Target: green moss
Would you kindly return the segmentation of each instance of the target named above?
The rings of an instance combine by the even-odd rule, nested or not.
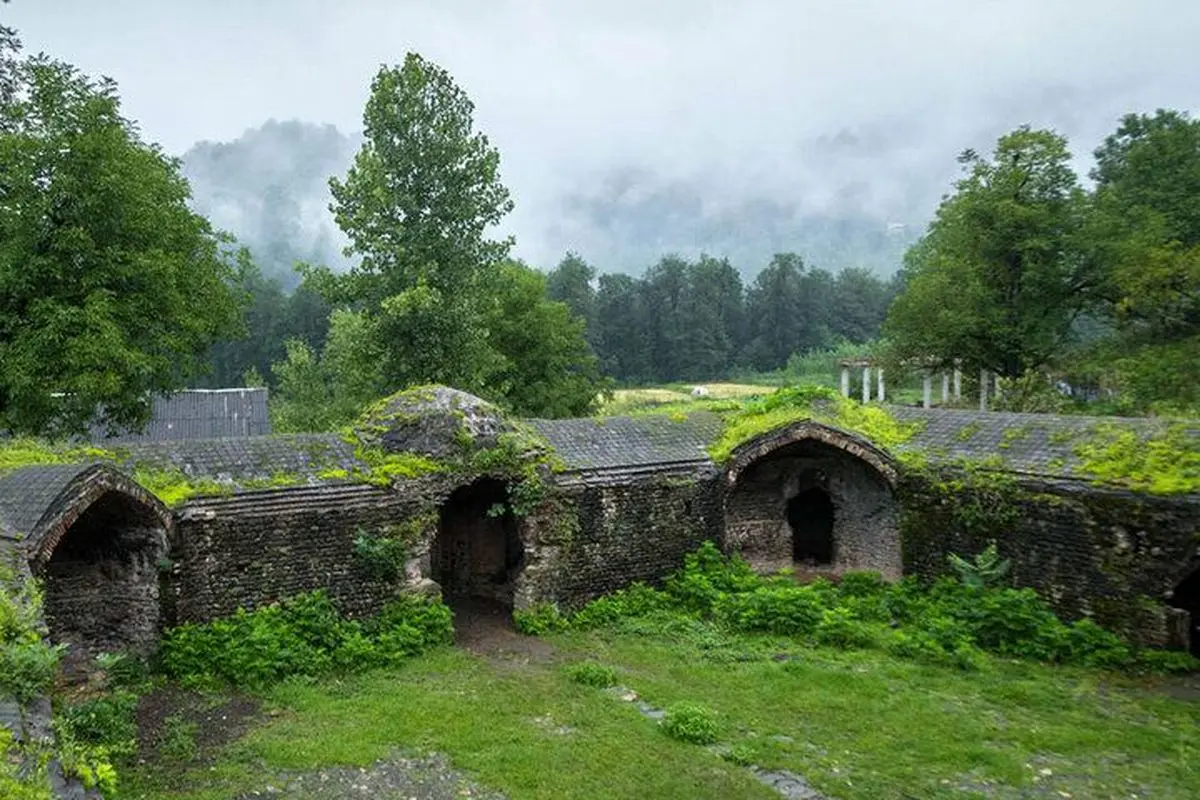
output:
[[[176,468],[166,469],[145,465],[136,465],[131,477],[137,483],[156,496],[168,507],[175,507],[199,496],[224,496],[232,494],[236,487],[232,482],[221,482],[206,478],[193,478]]]
[[[921,429],[921,423],[902,423],[882,407],[862,404],[843,397],[834,390],[819,386],[783,388],[764,398],[746,403],[739,413],[729,416],[721,436],[709,448],[709,455],[718,463],[724,463],[737,447],[759,436],[803,420],[811,420],[860,435],[883,449],[892,449],[906,442]]]
[[[41,465],[83,463],[97,461],[107,461],[114,462],[119,459],[120,453],[91,446],[82,446],[50,443],[34,439],[22,438],[4,441],[0,446],[0,474],[25,467]]]
[[[959,442],[967,442],[977,434],[981,428],[980,423],[976,421],[965,425],[956,432],[955,437]]]
[[[1093,477],[1097,483],[1120,484],[1136,490],[1158,495],[1191,494],[1200,492],[1200,443],[1182,424],[1170,424],[1147,438],[1139,437],[1134,430],[1109,423],[1096,426],[1086,440],[1076,445],[1075,453],[1080,459],[1079,472]]]
[[[1028,437],[1030,432],[1029,426],[1020,426],[1006,429],[1002,435],[1001,441],[997,444],[1000,449],[1008,449],[1014,442],[1022,440]]]

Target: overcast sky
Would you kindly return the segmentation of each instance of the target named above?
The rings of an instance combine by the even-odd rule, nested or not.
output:
[[[399,62],[414,49],[448,69],[477,105],[477,123],[501,150],[504,176],[519,206],[512,228],[536,252],[564,195],[581,194],[615,168],[646,168],[664,180],[701,181],[717,204],[735,197],[799,195],[818,206],[851,181],[870,183],[869,200],[886,213],[900,213],[911,185],[955,174],[954,155],[965,147],[989,148],[981,138],[1026,122],[1063,127],[1083,158],[1123,112],[1165,106],[1196,111],[1200,78],[1200,1],[1194,0],[598,0],[14,0],[0,12],[19,31],[28,51],[43,50],[119,82],[127,115],[140,121],[145,137],[178,154],[199,139],[228,140],[272,117],[333,123],[344,131],[357,130],[370,79],[381,62]],[[847,155],[829,157],[841,130],[859,137]]]

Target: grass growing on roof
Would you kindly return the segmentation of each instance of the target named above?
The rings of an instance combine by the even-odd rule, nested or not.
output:
[[[1118,483],[1137,490],[1160,495],[1200,493],[1200,437],[1191,434],[1183,424],[1169,424],[1148,437],[1140,437],[1134,430],[1109,423],[1097,425],[1086,439],[1075,446],[1075,453],[1081,461],[1078,470],[1102,483]]]
[[[863,436],[877,446],[887,449],[903,444],[920,430],[921,422],[905,423],[898,420],[882,407],[862,404],[842,396],[835,390],[821,386],[786,387],[760,400],[748,402],[740,412],[730,414],[721,437],[709,447],[709,455],[719,463],[726,461],[738,446],[758,436],[802,420],[808,419]]]

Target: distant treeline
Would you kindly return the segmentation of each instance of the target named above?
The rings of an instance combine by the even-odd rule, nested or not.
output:
[[[587,339],[600,359],[602,372],[619,382],[628,384],[712,380],[738,370],[772,371],[784,367],[790,355],[825,348],[840,342],[862,343],[877,337],[888,307],[900,288],[898,276],[886,282],[863,268],[846,268],[837,273],[806,266],[798,254],[777,254],[747,287],[728,260],[704,256],[695,262],[668,255],[638,278],[624,274],[601,274],[575,254],[570,254],[548,275],[547,290],[551,298],[567,303],[587,324]]]
[[[571,252],[547,276],[548,297],[565,303],[586,322],[586,338],[598,357],[604,374],[622,384],[712,380],[739,371],[773,371],[784,367],[791,355],[830,347],[842,342],[861,343],[877,338],[888,307],[900,287],[899,276],[884,281],[865,268],[847,268],[835,273],[805,265],[798,254],[777,254],[748,286],[728,260],[704,256],[695,261],[667,255],[640,277],[617,273],[602,273]],[[248,299],[245,338],[219,343],[211,352],[212,372],[197,385],[215,387],[241,385],[249,379],[273,383],[272,366],[285,358],[285,341],[297,338],[319,351],[328,332],[330,307],[319,294],[302,285],[290,293],[278,279],[265,277],[256,266],[244,263],[240,288]]]

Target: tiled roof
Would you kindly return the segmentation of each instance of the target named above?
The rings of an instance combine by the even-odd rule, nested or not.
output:
[[[271,432],[267,408],[268,390],[264,388],[237,388],[212,390],[185,390],[154,399],[151,419],[141,433],[127,431],[109,438],[100,426],[93,426],[89,439],[95,442],[107,445],[121,443],[262,436]]]
[[[11,538],[28,535],[42,518],[51,505],[78,475],[90,468],[91,464],[55,464],[25,467],[0,475],[0,532],[0,536]]]
[[[322,471],[339,468],[350,469],[359,464],[354,457],[354,447],[335,434],[287,434],[252,437],[138,443],[123,448],[129,455],[129,465],[140,464],[169,469],[176,468],[191,476],[234,479],[267,478],[280,474],[314,477]]]
[[[672,417],[655,415],[551,420],[529,420],[533,427],[546,437],[569,469],[581,471],[636,467],[708,460],[706,446],[720,434],[722,423],[718,415],[706,412],[697,412],[684,417]]]
[[[956,409],[928,409],[893,406],[892,411],[899,420],[921,423],[921,429],[901,449],[921,450],[933,461],[998,457],[1007,469],[1017,472],[1058,477],[1086,477],[1080,473],[1081,460],[1076,452],[1079,445],[1109,427],[1130,430],[1143,439],[1162,432],[1170,425],[1181,424],[1186,434],[1200,439],[1200,421],[1177,422],[1151,418],[1098,417],[1006,412],[984,412]]]

